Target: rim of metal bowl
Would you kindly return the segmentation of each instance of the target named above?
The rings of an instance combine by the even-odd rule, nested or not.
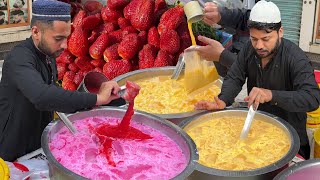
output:
[[[176,175],[173,179],[184,179],[188,177],[195,169],[194,167],[199,159],[198,151],[194,142],[190,136],[185,132],[184,133],[183,129],[171,122],[157,116],[141,111],[135,110],[134,114],[138,114],[141,115],[165,125],[171,128],[185,140],[190,149],[190,157],[186,167],[181,173]],[[75,178],[76,179],[88,179],[82,176],[81,176],[66,168],[58,162],[51,152],[49,146],[49,140],[48,136],[50,131],[54,127],[59,123],[63,123],[62,121],[58,121],[56,120],[49,123],[44,130],[41,137],[41,144],[42,148],[46,155],[49,162],[50,163],[51,163],[59,169],[63,169],[65,174],[66,174]],[[89,111],[91,111],[94,111],[109,110],[125,112],[127,108],[118,107],[102,106],[104,107],[99,107]],[[80,111],[73,114],[67,115],[70,116],[80,113],[84,113],[89,112],[87,111]]]
[[[298,152],[300,145],[300,140],[298,135],[296,131],[289,123],[282,119],[269,113],[261,111],[257,111],[256,113],[261,115],[263,116],[267,116],[274,119],[274,120],[279,122],[286,127],[289,132],[290,136],[291,145],[289,150],[286,155],[274,163],[264,167],[251,170],[233,171],[223,170],[211,168],[202,165],[198,163],[196,165],[195,169],[201,172],[213,175],[221,176],[234,177],[246,177],[260,175],[268,173],[276,170],[286,165],[289,161],[293,159]],[[182,129],[194,120],[195,120],[204,115],[213,113],[233,111],[240,112],[248,112],[248,109],[242,108],[231,108],[233,109],[228,109],[220,110],[212,112],[213,111],[207,111],[199,114],[193,117],[188,118],[184,121],[182,121],[179,125]]]
[[[134,75],[147,72],[157,71],[172,70],[172,72],[174,71],[175,67],[176,66],[165,66],[167,67],[150,68],[138,70],[132,71],[116,77],[113,80],[117,82],[118,82],[125,79],[126,78],[131,76]],[[152,114],[165,119],[166,119],[185,118],[193,116],[206,111],[203,110],[194,110],[194,111],[178,113],[165,114],[161,114],[153,113]],[[145,112],[148,113],[152,113],[150,112]],[[220,77],[220,81],[222,81],[221,79]],[[125,104],[124,106],[126,106]],[[171,74],[170,75],[171,77]]]
[[[320,166],[320,159],[318,158],[314,159],[311,159],[299,162],[287,168],[282,171],[276,176],[275,176],[274,180],[283,180],[287,179],[287,177],[297,172],[299,172],[299,170],[303,170],[303,169],[315,166]]]

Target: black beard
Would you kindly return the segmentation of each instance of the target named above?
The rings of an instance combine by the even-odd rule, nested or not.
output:
[[[47,44],[44,44],[42,40],[39,42],[39,43],[38,47],[40,51],[46,55],[51,57],[52,55],[48,49],[46,45]]]
[[[271,56],[277,53],[279,45],[280,45],[280,39],[278,35],[278,38],[276,44],[274,48],[267,56],[263,57],[262,57],[257,53],[257,49],[255,49],[255,53],[257,57],[262,58],[266,58]]]

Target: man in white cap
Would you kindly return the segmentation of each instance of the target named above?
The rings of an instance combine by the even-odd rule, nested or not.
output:
[[[67,46],[67,38],[70,34],[71,28],[70,4],[51,0],[38,0],[33,2],[32,10],[31,31],[31,37],[27,39],[12,49],[4,61],[3,68],[3,73],[0,85],[0,157],[7,161],[13,161],[17,158],[33,151],[41,147],[41,136],[42,132],[49,122],[53,120],[53,111],[58,111],[68,113],[93,107],[97,105],[107,104],[112,100],[118,98],[119,85],[114,81],[104,82],[101,86],[98,94],[67,91],[57,86],[57,69],[55,60]]]
[[[306,130],[306,112],[313,111],[319,107],[320,97],[320,92],[316,82],[311,64],[308,58],[300,48],[288,40],[283,38],[283,28],[281,24],[281,18],[279,8],[273,3],[262,0],[252,8],[248,24],[251,40],[241,50],[236,61],[232,66],[224,80],[221,92],[218,97],[215,97],[215,102],[201,101],[195,105],[197,109],[205,109],[209,110],[222,109],[232,104],[235,98],[241,90],[244,83],[247,77],[247,87],[249,94],[245,99],[250,107],[252,104],[255,108],[259,105],[259,110],[268,112],[285,120],[291,124],[299,134],[300,140],[300,149],[298,153],[308,160],[310,156],[310,147],[308,141]]]

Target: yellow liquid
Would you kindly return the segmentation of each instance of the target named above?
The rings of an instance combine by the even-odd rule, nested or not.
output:
[[[198,52],[194,51],[190,52],[186,52],[184,55],[186,67],[185,70],[185,87],[189,94],[190,93],[205,86],[218,79],[219,77],[218,73],[215,67],[215,66],[209,64],[209,62],[202,60]],[[192,45],[196,45],[196,41],[192,30],[192,23],[188,21],[188,27],[190,35],[192,41]]]
[[[248,136],[244,141],[240,141],[240,136],[244,123],[244,118],[236,117],[223,117],[216,119],[208,120],[193,126],[187,127],[184,129],[196,143],[199,153],[199,163],[205,166],[218,169],[227,170],[247,170],[260,168],[271,164],[282,158],[288,151],[290,147],[290,140],[283,130],[269,123],[258,120],[253,120]]]
[[[179,80],[173,80],[168,76],[160,76],[156,77],[137,81],[135,82],[140,85],[141,89],[138,96],[135,99],[135,109],[144,111],[149,113],[162,114],[167,114],[189,112],[194,111],[194,104],[202,100],[214,101],[214,96],[217,96],[220,92],[220,88],[216,85],[213,84],[209,87],[202,91],[193,95],[189,95],[184,86],[184,78],[180,78]]]

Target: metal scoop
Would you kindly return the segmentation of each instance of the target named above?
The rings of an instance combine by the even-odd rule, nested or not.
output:
[[[68,129],[69,129],[72,134],[75,134],[77,131],[75,127],[74,127],[72,123],[68,118],[66,115],[66,114],[60,112],[56,112],[57,114],[64,123]]]
[[[172,79],[177,80],[179,77],[184,67],[185,63],[183,55],[183,53],[181,53],[179,57],[178,62],[177,62],[175,70],[174,70],[172,75],[171,78]]]
[[[251,105],[248,112],[245,122],[244,126],[240,135],[240,139],[243,140],[247,138],[251,125],[252,122],[255,115],[257,108],[258,110],[258,105],[256,109],[256,110],[254,110],[253,105]]]

